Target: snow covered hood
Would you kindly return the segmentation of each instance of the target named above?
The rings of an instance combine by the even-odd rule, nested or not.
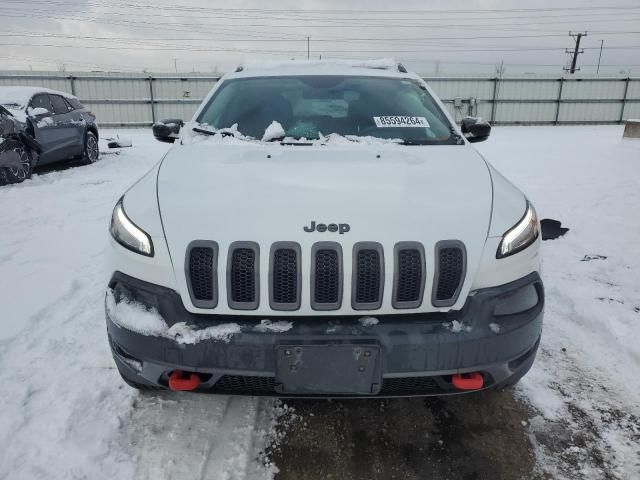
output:
[[[279,241],[296,241],[305,252],[317,241],[335,241],[342,245],[347,264],[353,243],[365,241],[380,242],[390,260],[395,243],[403,241],[420,241],[430,252],[438,241],[454,239],[465,242],[468,256],[468,272],[472,272],[481,255],[488,232],[492,205],[492,184],[486,163],[473,148],[463,145],[415,147],[394,145],[368,146],[287,146],[259,144],[220,144],[203,142],[172,148],[161,165],[158,176],[159,206],[165,233],[177,277],[184,276],[183,260],[188,244],[194,240],[216,240],[222,255],[233,241],[256,241],[267,259],[270,244]],[[325,224],[350,224],[349,232],[307,231],[312,221]]]

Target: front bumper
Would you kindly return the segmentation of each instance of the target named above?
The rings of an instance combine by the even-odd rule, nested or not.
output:
[[[117,301],[135,301],[158,311],[169,326],[182,322],[194,330],[231,322],[240,326],[240,333],[233,334],[227,342],[219,340],[203,340],[193,344],[178,343],[174,339],[140,334],[116,324],[107,312],[107,330],[114,359],[124,379],[143,385],[167,387],[169,374],[174,370],[198,372],[202,381],[196,391],[214,393],[289,396],[402,396],[463,393],[452,386],[451,376],[458,373],[481,372],[486,388],[512,383],[528,371],[534,360],[542,329],[544,294],[541,278],[536,272],[506,285],[478,290],[470,295],[462,310],[443,313],[421,313],[382,315],[376,317],[378,323],[367,322],[356,316],[316,317],[270,317],[271,322],[287,321],[293,324],[285,333],[256,329],[263,317],[240,315],[200,315],[187,312],[177,292],[160,286],[147,283],[116,272],[109,285]],[[338,345],[357,348],[372,348],[376,358],[371,385],[366,392],[359,388],[350,393],[331,394],[324,391],[307,390],[302,395],[288,390],[279,352],[288,347],[310,350],[314,347]],[[496,307],[521,303],[517,296],[534,288],[537,299],[534,306],[527,304],[525,310],[496,316]],[[344,374],[334,367],[314,370],[316,376],[338,376]]]

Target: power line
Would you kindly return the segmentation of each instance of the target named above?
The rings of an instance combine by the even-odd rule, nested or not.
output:
[[[166,4],[162,5],[137,2],[119,3],[111,1],[108,5],[109,9],[114,5],[121,5],[131,8],[161,8],[165,10],[198,12],[211,11],[220,14],[227,12],[245,13],[276,14],[309,14],[313,13],[322,15],[333,14],[340,14],[355,15],[361,17],[364,13],[372,15],[385,15],[401,13],[413,15],[421,14],[432,15],[437,13],[448,14],[463,14],[476,13],[480,14],[493,13],[515,13],[564,11],[589,10],[610,10],[615,11],[636,9],[640,8],[638,5],[621,5],[615,6],[607,5],[571,7],[516,8],[502,9],[408,9],[404,10],[392,9],[369,9],[365,12],[358,9],[300,9],[290,8],[284,9],[240,8],[175,6],[175,4]],[[83,1],[76,6],[106,6],[102,3],[89,2]],[[64,3],[65,6],[71,6],[73,3]],[[48,4],[57,2],[43,2]]]
[[[175,46],[181,49],[187,49],[197,45],[183,43],[177,45],[162,43],[149,44],[148,42],[206,42],[212,40],[219,42],[238,42],[243,40],[247,42],[276,42],[295,43],[298,39],[253,39],[197,38],[145,37],[141,38],[129,37],[103,36],[73,34],[48,34],[13,32],[0,33],[0,37],[11,37],[45,39],[66,39],[88,41],[107,41],[111,43],[123,42],[128,45],[139,44],[151,46]],[[559,50],[565,48],[560,46],[554,46],[540,47],[532,46],[504,47],[500,45],[486,45],[482,48],[470,49],[466,47],[441,43],[426,45],[442,47],[441,50],[460,51],[533,51],[538,50],[542,51]],[[640,45],[616,45],[605,48],[609,50],[627,50],[640,48]],[[343,43],[350,43],[351,39],[345,37],[337,40],[323,39],[316,39],[323,42],[332,41]],[[393,43],[395,39],[383,39],[385,43]],[[600,49],[600,47],[587,47],[586,50],[593,50]],[[38,44],[24,44],[24,46],[38,46]],[[403,50],[391,50],[390,52]],[[359,40],[353,38],[354,42]],[[302,38],[298,40],[306,40]]]
[[[362,19],[352,19],[345,23],[334,25],[324,23],[315,25],[300,23],[301,19],[296,19],[298,23],[294,24],[270,23],[264,23],[265,20],[269,22],[272,18],[259,17],[262,23],[242,23],[242,27],[307,28],[338,28],[344,26],[355,26],[359,28],[401,27],[405,29],[410,28],[424,28],[447,29],[456,27],[474,30],[494,30],[498,27],[520,27],[518,28],[503,28],[503,30],[522,30],[522,27],[541,25],[565,25],[569,23],[576,23],[574,19],[563,20],[556,22],[551,21],[537,22],[526,22],[490,23],[478,25],[477,19],[470,18],[474,23],[455,24],[447,23],[449,19],[429,19],[427,23],[408,23],[404,20],[397,24],[387,21],[383,23],[362,23]],[[29,17],[38,16],[42,18],[66,18],[92,22],[97,21],[101,23],[114,23],[110,20],[105,18],[98,19],[89,17],[67,16],[59,13],[50,15],[46,10],[31,9],[29,14],[18,14],[14,12],[5,15],[11,17]],[[219,24],[206,23],[188,24],[171,21],[169,25],[174,26],[197,26],[224,27],[229,28],[229,23]],[[156,17],[174,20],[177,16],[161,14],[146,13],[144,17]],[[610,22],[639,22],[640,18],[624,18],[611,19]],[[184,18],[192,18],[200,20],[209,19],[221,19],[220,15],[213,17],[199,15],[194,17],[189,16]],[[580,20],[582,23],[602,23],[602,18]],[[112,15],[130,17],[131,15],[127,13],[109,11],[107,15]],[[238,18],[244,21],[253,19],[243,16]],[[497,19],[522,18],[522,15],[517,17],[503,17]],[[325,22],[332,21],[331,19],[313,19]],[[157,29],[157,22],[152,24]],[[287,18],[286,21],[294,18]]]

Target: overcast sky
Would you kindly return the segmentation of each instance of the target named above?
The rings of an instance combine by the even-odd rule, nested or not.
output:
[[[561,73],[569,58],[564,49],[575,45],[568,32],[589,32],[580,45],[585,48],[578,61],[583,73],[595,73],[602,39],[604,43],[600,73],[640,73],[640,0],[539,0],[521,1],[469,0],[453,2],[449,0],[315,0],[281,1],[239,0],[232,2],[197,0],[0,0],[0,63],[2,71],[16,69],[85,71],[89,70],[179,72],[224,72],[245,60],[307,58],[307,36],[311,58],[370,58],[393,57],[418,73],[494,73],[497,65],[504,61],[506,74],[533,73]]]

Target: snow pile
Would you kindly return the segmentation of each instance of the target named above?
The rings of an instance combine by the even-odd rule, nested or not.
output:
[[[106,296],[106,308],[109,315],[113,322],[122,328],[144,335],[155,336],[161,336],[167,333],[168,327],[165,321],[155,309],[149,310],[139,303],[122,301],[117,304],[112,291],[108,290]]]
[[[285,131],[281,124],[277,121],[273,121],[266,129],[262,138],[263,143],[273,139],[285,136]]]
[[[39,93],[44,93],[57,94],[74,100],[76,97],[68,93],[40,87],[16,86],[9,86],[7,87],[0,87],[0,105],[4,106],[9,105],[15,106],[21,109],[25,109],[32,97]]]
[[[454,321],[444,323],[442,324],[445,328],[453,333],[459,333],[463,331],[469,332],[473,329],[470,325],[466,325],[463,323],[457,320],[452,320]]]
[[[372,317],[363,317],[358,320],[361,325],[365,327],[368,327],[373,326],[379,323],[379,319]]]
[[[319,138],[312,139],[306,138],[288,137],[280,122],[274,121],[266,128],[262,139],[258,139],[242,134],[238,128],[238,124],[234,124],[230,127],[217,129],[204,124],[193,122],[187,123],[181,131],[181,139],[183,144],[191,143],[208,142],[226,145],[239,145],[246,146],[250,144],[258,146],[265,145],[278,146],[282,143],[287,144],[300,144],[316,146],[379,146],[383,147],[396,146],[402,143],[403,139],[390,139],[371,136],[343,135],[334,133],[326,135],[319,134]],[[193,129],[205,130],[212,133],[211,135]],[[282,137],[281,142],[273,142],[273,139]]]
[[[320,60],[296,60],[274,61],[247,61],[241,65],[243,70],[281,70],[289,68],[303,68],[307,69],[320,70],[328,68],[343,67],[374,69],[388,69],[397,70],[398,62],[391,58],[381,58],[383,59],[359,60],[336,59]]]
[[[6,109],[14,118],[20,122],[25,123],[27,120],[27,115],[25,111],[21,108],[14,108],[10,106],[4,105]]]
[[[53,119],[50,117],[44,117],[37,123],[37,127],[40,128],[42,128],[53,125],[54,123]]]
[[[27,111],[30,116],[44,115],[50,113],[46,108],[38,107],[36,108],[30,107],[26,109],[28,110]]]
[[[234,323],[222,324],[201,329],[195,329],[189,326],[183,321],[172,326],[163,336],[172,339],[181,344],[194,344],[206,340],[215,340],[224,342],[228,342],[233,335],[241,332],[240,326]]]
[[[288,321],[279,321],[273,322],[267,319],[263,319],[260,323],[254,327],[254,330],[265,333],[266,332],[281,333],[285,332],[289,330],[293,327],[293,323]]]
[[[155,309],[149,310],[139,303],[123,301],[116,303],[113,293],[109,290],[106,297],[106,308],[114,322],[119,326],[140,334],[152,336],[158,336],[170,339],[182,344],[193,344],[207,340],[213,340],[228,342],[233,334],[241,333],[240,326],[234,323],[223,324],[197,329],[190,326],[183,322],[177,323],[169,327],[159,313]]]
[[[489,326],[490,329],[493,333],[498,334],[500,333],[501,328],[499,324],[495,323],[490,323]]]

